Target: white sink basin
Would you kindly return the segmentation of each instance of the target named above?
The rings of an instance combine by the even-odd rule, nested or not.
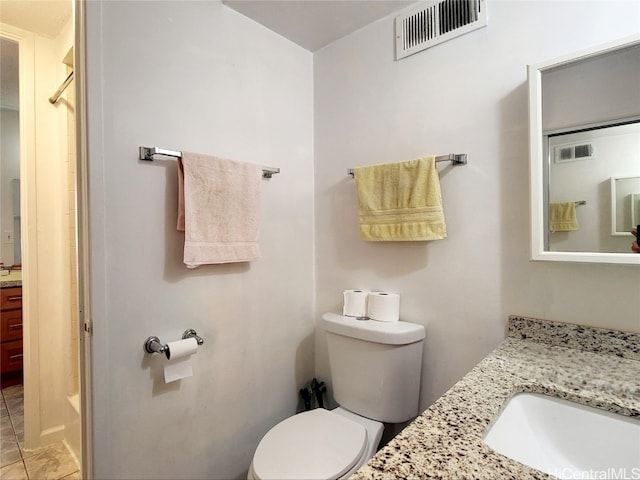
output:
[[[511,398],[485,436],[484,442],[495,451],[519,462],[561,479],[606,478],[640,478],[640,419],[616,414],[553,397],[530,393],[520,393]]]

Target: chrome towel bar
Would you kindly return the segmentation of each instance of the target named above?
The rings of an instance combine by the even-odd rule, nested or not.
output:
[[[146,161],[153,161],[155,155],[160,155],[172,157],[181,158],[183,153],[180,151],[176,151],[154,147],[149,147],[139,146],[139,159]],[[276,167],[262,167],[263,174],[263,178],[271,178],[275,174],[280,173],[280,169]]]
[[[440,162],[450,161],[454,165],[467,165],[467,154],[449,154],[447,155],[436,156],[435,161]],[[347,174],[354,176],[354,169],[352,168],[347,170]]]

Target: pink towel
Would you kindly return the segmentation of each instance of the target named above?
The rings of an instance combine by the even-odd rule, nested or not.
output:
[[[258,241],[258,215],[260,207],[260,181],[262,177],[262,168],[258,165],[233,161],[194,153],[182,152],[182,158],[178,160],[178,195],[179,199],[177,229],[185,232],[184,255],[184,262],[188,268],[195,268],[200,265],[251,261],[260,257]]]

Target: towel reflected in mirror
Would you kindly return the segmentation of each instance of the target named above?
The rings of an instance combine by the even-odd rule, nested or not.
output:
[[[559,203],[550,203],[549,208],[549,232],[575,231],[578,230],[579,226],[577,219],[575,202],[563,202]]]

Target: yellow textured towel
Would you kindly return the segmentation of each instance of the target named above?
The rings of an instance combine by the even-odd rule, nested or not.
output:
[[[414,160],[354,168],[358,200],[361,238],[368,241],[421,241],[442,239],[446,238],[446,231],[438,173],[435,164],[435,156],[430,156]]]
[[[578,230],[579,227],[577,219],[575,202],[563,202],[559,203],[551,203],[549,210],[549,228],[550,232],[571,231]]]

